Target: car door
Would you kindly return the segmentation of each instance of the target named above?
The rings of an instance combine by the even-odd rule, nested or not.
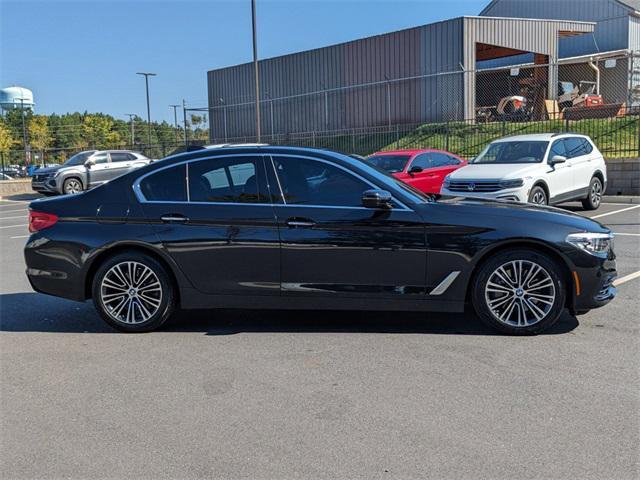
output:
[[[111,166],[108,152],[98,152],[90,157],[93,163],[87,168],[87,175],[89,186],[92,187],[102,184],[110,180],[111,171],[110,173]]]
[[[405,175],[402,180],[423,192],[432,193],[433,181],[432,177],[433,175],[431,170],[433,166],[431,157],[429,153],[422,153],[414,156],[405,168]],[[420,172],[408,173],[411,169],[416,167],[422,169]]]
[[[431,163],[432,167],[428,173],[429,185],[429,189],[428,193],[432,193],[436,194],[440,193],[444,179],[450,173],[458,168],[462,162],[455,158],[442,152],[432,152],[428,154],[431,159]]]
[[[262,156],[255,155],[228,155],[200,159],[152,172],[137,180],[134,187],[147,217],[151,220],[164,247],[196,289],[203,293],[214,295],[280,295],[280,244],[273,206],[270,202]]]
[[[424,227],[418,214],[396,200],[392,210],[377,210],[363,207],[361,199],[364,191],[377,187],[345,166],[325,159],[290,155],[274,155],[271,174],[278,177],[268,183],[278,185],[282,195],[274,207],[279,228],[281,244],[281,258],[282,292],[284,296],[365,299],[393,298],[400,300],[422,299],[425,292],[426,252]]]
[[[109,175],[110,180],[118,177],[130,171],[132,162],[132,155],[126,152],[110,152],[111,165]]]
[[[593,147],[589,141],[581,137],[572,137],[564,139],[568,150],[575,153],[575,158],[572,158],[573,178],[573,190],[576,191],[576,195],[584,193],[582,191],[588,188],[593,174],[595,157]]]
[[[548,167],[547,174],[545,179],[549,187],[550,196],[552,200],[565,194],[573,190],[573,169],[572,160],[569,156],[566,147],[565,139],[556,139],[551,146],[547,158]],[[554,156],[561,156],[567,158],[566,162],[553,165],[549,164]]]

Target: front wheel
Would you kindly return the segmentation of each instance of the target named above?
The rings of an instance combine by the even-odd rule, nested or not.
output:
[[[535,186],[531,191],[529,197],[528,202],[539,205],[548,205],[548,200],[546,192],[543,188],[539,186]]]
[[[159,328],[171,315],[175,309],[175,293],[168,272],[155,258],[139,252],[129,252],[116,255],[103,263],[98,269],[93,279],[92,292],[94,305],[105,322],[122,332],[147,332]]]
[[[63,193],[69,195],[77,194],[83,191],[83,186],[81,181],[74,177],[66,179],[63,183]]]
[[[547,255],[531,250],[508,250],[496,255],[481,266],[475,278],[472,294],[474,308],[482,321],[491,327],[505,333],[515,335],[528,335],[540,333],[555,324],[564,308],[566,287],[561,270]]]
[[[593,177],[590,182],[589,187],[589,191],[588,196],[584,199],[582,201],[583,208],[586,210],[595,210],[599,208],[601,202],[603,191],[603,186],[601,181],[598,177]]]

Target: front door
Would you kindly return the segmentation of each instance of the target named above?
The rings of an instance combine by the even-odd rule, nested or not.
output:
[[[549,171],[547,178],[551,200],[556,198],[572,191],[574,187],[573,172],[572,164],[567,152],[565,142],[562,138],[553,142],[548,155],[548,163],[555,156],[561,156],[567,158],[566,162],[553,165],[548,165]]]
[[[362,192],[376,186],[346,168],[320,159],[282,155],[273,157],[271,174],[277,171],[277,179],[268,183],[279,185],[284,199],[274,206],[280,233],[283,295],[365,299],[389,298],[419,300],[425,297],[426,251],[424,227],[418,214],[396,201],[393,210],[379,210],[362,207]]]
[[[111,166],[108,152],[99,152],[90,157],[93,162],[94,163],[87,168],[87,176],[89,187],[94,187],[110,180],[110,172]]]
[[[194,287],[202,293],[217,295],[280,295],[280,256],[278,230],[266,183],[263,159],[259,156],[233,155],[199,159],[150,174],[139,182],[138,193],[145,199],[142,203],[146,216],[152,220],[160,241]]]

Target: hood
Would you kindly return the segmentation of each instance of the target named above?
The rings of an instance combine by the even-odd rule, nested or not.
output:
[[[452,180],[495,180],[509,178],[522,178],[533,173],[541,167],[539,162],[534,164],[469,164],[454,171],[449,178]]]
[[[53,173],[59,170],[64,166],[62,165],[57,165],[59,166],[51,167],[39,168],[34,171],[32,175],[40,175]]]
[[[596,221],[561,208],[523,203],[509,202],[497,200],[489,200],[467,197],[452,197],[444,196],[436,202],[452,210],[447,214],[454,218],[462,214],[477,218],[482,218],[490,215],[496,218],[503,217],[507,223],[512,219],[539,225],[548,224],[562,225],[581,231],[600,232],[605,233],[611,230]],[[419,211],[424,208],[426,213],[430,204],[426,203],[418,207]]]

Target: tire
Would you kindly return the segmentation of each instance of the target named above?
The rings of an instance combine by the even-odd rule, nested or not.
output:
[[[176,309],[175,292],[168,272],[156,259],[143,253],[133,251],[121,253],[109,258],[100,265],[92,281],[92,294],[94,305],[103,320],[115,329],[128,333],[153,331],[163,325]]]
[[[534,186],[529,195],[528,202],[538,205],[548,205],[548,199],[545,189],[538,185]]]
[[[566,290],[567,286],[561,269],[557,262],[543,253],[526,249],[514,249],[499,253],[480,266],[472,286],[472,299],[475,310],[482,321],[492,328],[509,335],[532,335],[540,333],[548,329],[556,323],[565,306]],[[520,269],[520,282],[516,275]]]
[[[601,203],[602,196],[603,192],[603,186],[601,180],[597,177],[593,177],[590,182],[589,187],[589,192],[586,198],[582,200],[582,205],[585,210],[594,210],[598,209]]]
[[[64,180],[62,189],[64,194],[69,195],[80,193],[84,190],[83,185],[81,180],[76,177],[71,177]]]

